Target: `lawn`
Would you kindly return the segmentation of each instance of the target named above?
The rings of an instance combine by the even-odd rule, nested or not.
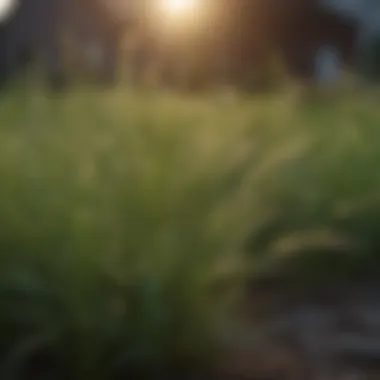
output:
[[[245,279],[263,270],[281,268],[309,278],[365,275],[377,269],[380,225],[380,111],[373,95],[359,94],[325,95],[311,94],[302,99],[296,90],[274,95],[188,94],[180,95],[168,92],[129,91],[117,89],[102,92],[86,89],[52,98],[34,90],[9,92],[0,102],[0,294],[0,372],[1,379],[86,379],[155,378],[212,362],[229,327],[229,322]]]

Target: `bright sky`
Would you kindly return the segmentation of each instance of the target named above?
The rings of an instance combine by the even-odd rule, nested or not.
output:
[[[17,0],[0,0],[0,23],[4,22],[10,14],[14,8],[14,7],[17,3]]]
[[[177,14],[187,12],[194,6],[195,1],[193,0],[162,0],[162,6],[164,10],[168,12],[173,14]]]
[[[183,19],[183,17],[191,16],[194,11],[199,7],[198,0],[159,0],[162,15],[168,16],[171,18],[179,19]]]

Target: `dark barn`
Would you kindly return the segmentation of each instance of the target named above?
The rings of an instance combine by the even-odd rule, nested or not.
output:
[[[338,15],[323,9],[316,0],[240,0],[225,6],[231,8],[229,12],[229,30],[227,34],[229,39],[229,46],[225,51],[232,59],[236,65],[235,69],[238,74],[242,75],[242,79],[253,70],[260,70],[274,53],[279,55],[283,59],[287,70],[293,77],[307,80],[313,79],[315,72],[315,62],[319,49],[329,45],[339,51],[343,63],[349,66],[355,64],[355,55],[354,48],[357,31],[355,24]]]
[[[321,48],[325,46],[330,46],[338,51],[343,64],[350,67],[355,66],[355,41],[357,34],[357,27],[353,22],[322,8],[318,2],[311,0],[290,0],[294,4],[287,10],[285,10],[278,16],[284,20],[279,23],[278,39],[277,43],[281,50],[286,61],[288,69],[296,76],[313,79],[315,71],[315,65],[316,57]],[[282,16],[287,13],[286,17]]]
[[[314,80],[316,60],[321,49],[328,47],[335,50],[340,57],[341,64],[351,68],[355,66],[355,44],[358,31],[356,23],[338,14],[323,8],[318,0],[203,0],[200,6],[214,10],[211,17],[199,20],[199,31],[188,36],[183,31],[184,37],[175,39],[172,35],[161,36],[156,30],[149,38],[149,17],[144,18],[145,22],[142,29],[141,55],[152,60],[158,60],[172,66],[165,71],[174,72],[175,66],[179,66],[186,55],[182,52],[188,48],[191,52],[192,58],[196,57],[201,62],[197,69],[205,72],[202,78],[208,81],[243,83],[253,74],[259,76],[261,71],[264,71],[274,53],[282,58],[288,73],[293,77],[304,80]],[[170,37],[175,41],[168,45]],[[204,27],[201,23],[208,23],[208,27]],[[145,46],[143,41],[150,41]]]

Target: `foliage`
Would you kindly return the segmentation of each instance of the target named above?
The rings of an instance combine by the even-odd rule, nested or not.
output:
[[[363,262],[363,268],[378,257],[378,130],[379,114],[376,103],[360,95],[326,99],[313,94],[300,103],[297,93],[290,89],[287,94],[232,98],[216,94],[190,96],[142,91],[133,93],[118,89],[101,93],[81,88],[57,98],[47,98],[35,89],[8,93],[0,105],[0,226],[1,265],[0,282],[0,367],[2,379],[80,379],[157,378],[158,374],[173,375],[173,363],[192,366],[211,359],[228,327],[227,319],[247,271],[273,268],[296,257],[302,273],[326,274],[330,268],[328,252],[344,254],[332,271],[334,276]],[[324,253],[320,267],[313,264],[313,252]],[[249,258],[240,254],[249,234]]]
[[[247,114],[237,115],[237,105],[225,105],[231,112],[220,114],[220,103],[198,99],[181,99],[169,94],[135,94],[115,91],[99,94],[89,90],[79,90],[59,98],[46,98],[35,89],[32,93],[9,93],[0,106],[1,132],[0,167],[1,187],[0,191],[1,301],[0,326],[2,337],[0,352],[1,379],[25,379],[27,375],[53,378],[115,378],[144,370],[147,377],[172,367],[173,363],[197,360],[212,355],[217,317],[229,305],[230,295],[218,296],[218,284],[229,280],[233,296],[240,269],[238,250],[251,218],[249,191],[253,180],[250,170],[252,155],[245,139]]]
[[[377,277],[379,270],[379,209],[377,163],[380,158],[376,136],[378,132],[379,115],[375,107],[375,93],[363,95],[320,95],[316,93],[308,95],[308,100],[303,102],[301,130],[308,133],[312,143],[301,157],[292,158],[274,173],[270,192],[267,188],[265,204],[267,208],[265,218],[261,215],[246,247],[255,257],[254,264],[255,271],[285,271],[301,277],[305,280],[323,281],[328,278],[332,280]]]

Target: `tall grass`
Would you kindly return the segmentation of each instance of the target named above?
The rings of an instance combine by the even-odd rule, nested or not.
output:
[[[327,100],[315,98],[302,103],[291,93],[263,98],[230,98],[217,94],[180,96],[169,93],[128,92],[118,89],[106,92],[78,90],[58,98],[47,98],[37,91],[9,93],[0,103],[0,225],[1,267],[0,280],[1,378],[5,380],[37,378],[60,379],[87,379],[148,378],[172,374],[175,362],[180,369],[212,360],[220,339],[228,328],[227,316],[239,292],[241,281],[252,268],[271,266],[286,254],[300,251],[299,246],[285,245],[282,240],[302,231],[328,230],[337,240],[349,238],[349,250],[353,251],[359,245],[369,253],[376,252],[378,185],[377,164],[380,158],[377,107],[362,97],[346,97]],[[243,255],[248,235],[250,259]],[[322,235],[322,240],[329,241],[330,235]]]
[[[220,114],[220,104],[197,99],[180,99],[171,95],[77,92],[59,99],[49,99],[38,93],[9,95],[0,106],[1,134],[0,164],[1,190],[0,202],[1,234],[1,283],[2,379],[22,378],[43,370],[54,379],[64,373],[65,378],[107,378],[142,370],[146,376],[161,372],[187,358],[208,356],[214,344],[214,327],[219,312],[226,304],[227,298],[216,299],[213,286],[222,279],[231,277],[239,268],[238,250],[250,216],[250,203],[246,186],[242,182],[252,152],[244,137],[247,133],[245,115],[236,117],[236,106],[230,105]]]

